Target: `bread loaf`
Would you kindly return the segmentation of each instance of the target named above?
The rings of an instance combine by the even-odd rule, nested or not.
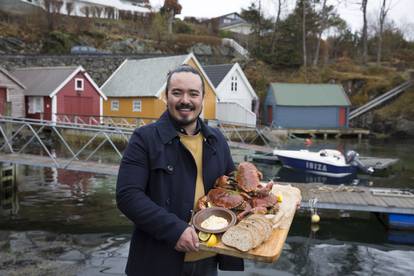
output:
[[[224,233],[222,237],[222,241],[225,245],[236,248],[237,249],[241,251],[246,252],[252,248],[253,248],[254,244],[253,236],[252,236],[251,232],[247,229],[237,225],[231,227]]]

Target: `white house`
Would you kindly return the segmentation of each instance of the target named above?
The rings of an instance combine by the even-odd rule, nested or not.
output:
[[[218,25],[219,29],[225,31],[229,31],[235,33],[246,35],[247,35],[253,32],[251,24],[242,18],[241,17],[238,13],[234,12],[235,13],[231,13],[212,19],[218,21]]]
[[[144,0],[133,2],[126,0],[53,0],[49,1],[41,0],[4,0],[7,2],[13,2],[3,8],[10,9],[11,5],[15,5],[16,9],[20,9],[21,4],[33,5],[41,8],[44,10],[56,13],[73,16],[90,17],[107,18],[118,19],[122,12],[126,13],[143,15],[151,12],[151,7],[148,0]]]
[[[203,66],[204,70],[215,87],[217,93],[218,99],[216,115],[218,120],[225,123],[248,126],[255,126],[257,115],[259,108],[259,100],[257,95],[245,75],[242,69],[238,63],[233,64],[227,64]]]

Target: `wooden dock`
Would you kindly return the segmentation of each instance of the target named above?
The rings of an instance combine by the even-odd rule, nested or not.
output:
[[[302,201],[301,206],[305,208],[310,208],[309,201],[311,199],[317,198],[317,203],[316,207],[320,209],[341,210],[352,211],[373,212],[386,213],[411,214],[414,215],[414,192],[400,189],[381,188],[373,187],[352,186],[338,185],[306,184],[288,183],[300,189],[302,193]]]
[[[40,167],[48,167],[78,171],[95,173],[99,174],[114,175],[118,174],[119,165],[110,164],[106,164],[90,161],[80,161],[74,160],[69,166],[65,167],[65,166],[69,161],[69,159],[59,158],[55,158],[56,164],[49,156],[45,156],[25,154],[0,154],[0,162],[5,162],[26,165]]]

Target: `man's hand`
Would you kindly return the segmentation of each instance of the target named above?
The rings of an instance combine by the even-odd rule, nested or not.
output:
[[[179,251],[184,252],[198,251],[199,243],[197,235],[194,229],[195,228],[188,226],[185,230],[180,237],[176,244],[175,249],[175,250]]]

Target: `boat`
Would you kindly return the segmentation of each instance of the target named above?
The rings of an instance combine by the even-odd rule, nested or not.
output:
[[[367,173],[373,173],[373,167],[365,167],[358,159],[359,154],[354,151],[348,151],[345,157],[340,151],[329,149],[323,149],[317,152],[313,152],[308,150],[281,150],[275,149],[273,153],[285,167],[306,171],[314,174],[323,175],[334,177],[343,177],[348,175],[355,174],[360,170],[362,170]]]

